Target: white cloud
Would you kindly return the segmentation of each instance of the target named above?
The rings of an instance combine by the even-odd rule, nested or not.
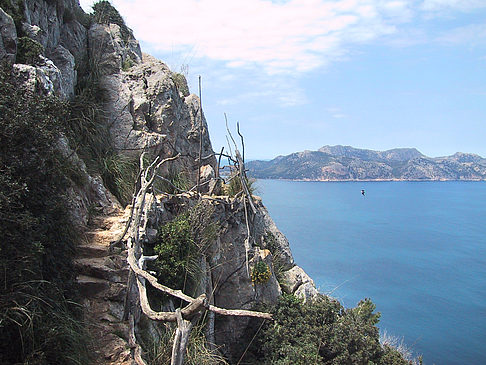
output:
[[[197,48],[197,57],[223,61],[230,67],[254,67],[263,68],[268,74],[306,72],[323,66],[342,57],[350,46],[374,40],[383,35],[390,34],[396,31],[394,24],[401,21],[410,15],[406,1],[365,0],[292,0],[284,2],[273,2],[266,0],[185,0],[167,2],[156,0],[113,0],[114,4],[125,17],[129,26],[133,28],[137,37],[149,45],[152,49],[164,52],[187,52]]]

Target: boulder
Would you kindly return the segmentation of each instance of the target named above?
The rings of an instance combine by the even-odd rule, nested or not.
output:
[[[313,281],[307,274],[303,269],[298,266],[294,266],[293,268],[283,273],[283,279],[280,284],[285,292],[289,294],[294,294],[299,297],[301,297],[305,301],[316,296],[318,292]]]

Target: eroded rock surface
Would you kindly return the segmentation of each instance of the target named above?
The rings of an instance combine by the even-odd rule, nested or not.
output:
[[[11,16],[7,14],[4,10],[0,8],[0,62],[6,62],[12,64],[15,62],[17,50],[17,34],[14,22]]]

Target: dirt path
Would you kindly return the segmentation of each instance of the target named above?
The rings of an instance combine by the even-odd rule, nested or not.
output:
[[[115,248],[115,252],[109,252],[110,242],[114,241],[119,238],[122,233],[128,217],[123,210],[119,210],[109,215],[101,215],[93,218],[88,230],[85,234],[86,238],[84,243],[79,247],[79,255],[75,261],[79,274],[77,279],[83,300],[83,307],[88,328],[93,340],[93,363],[97,365],[116,364],[131,364],[130,349],[128,345],[128,323],[122,320],[128,273],[128,266],[126,260],[126,252]]]

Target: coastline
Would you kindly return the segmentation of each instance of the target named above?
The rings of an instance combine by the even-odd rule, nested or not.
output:
[[[271,178],[251,177],[260,180],[274,180],[304,182],[486,182],[486,179],[395,179],[334,179],[298,179],[276,178]]]

